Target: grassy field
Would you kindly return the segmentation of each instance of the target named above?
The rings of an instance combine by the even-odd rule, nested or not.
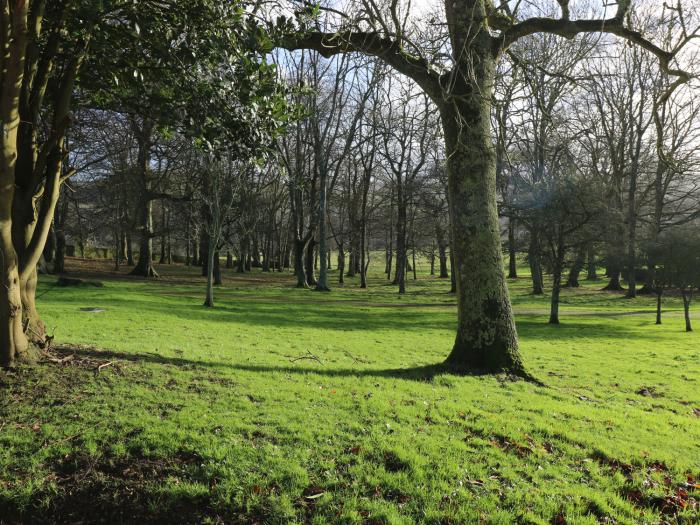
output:
[[[504,377],[454,376],[435,367],[449,354],[456,311],[448,282],[422,275],[403,298],[378,274],[372,277],[369,290],[360,290],[353,278],[327,295],[293,288],[289,274],[225,274],[225,286],[216,290],[216,309],[202,308],[204,284],[196,269],[162,268],[163,278],[152,283],[83,268],[82,273],[104,282],[104,287],[58,288],[53,277],[42,280],[37,304],[58,344],[74,344],[55,353],[65,361],[0,373],[0,523],[379,523],[488,524],[700,523],[700,339],[696,333],[685,333],[679,300],[666,301],[663,326],[654,325],[654,298],[624,299],[623,295],[600,292],[601,281],[563,294],[560,326],[547,326],[548,297],[531,297],[527,277],[510,282],[524,360],[529,370],[545,383],[545,387]]]

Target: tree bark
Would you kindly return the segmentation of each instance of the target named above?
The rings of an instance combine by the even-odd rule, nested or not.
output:
[[[138,144],[137,163],[137,181],[140,193],[140,198],[138,214],[140,221],[140,247],[138,263],[130,274],[147,278],[159,277],[153,265],[153,202],[149,161],[150,163],[150,151],[152,144],[152,137],[155,124],[149,121],[145,121],[139,124],[133,122],[133,127],[136,135]]]
[[[326,255],[328,250],[327,245],[328,240],[327,229],[326,205],[327,201],[327,172],[322,167],[319,179],[319,198],[318,221],[319,235],[318,252],[320,261],[319,268],[319,275],[315,289],[317,291],[331,291],[328,282],[328,260]]]
[[[683,300],[684,309],[685,327],[685,332],[691,332],[692,330],[690,315],[690,305],[692,297],[691,293],[686,290],[684,290],[682,294]]]
[[[344,243],[339,241],[338,246],[338,256],[337,260],[338,280],[338,284],[344,284],[345,259]]]
[[[509,268],[508,279],[517,279],[517,254],[515,238],[515,221],[511,216],[508,220],[508,240],[509,262]]]
[[[206,292],[204,306],[210,308],[214,307],[214,297],[213,293],[214,279],[215,250],[215,246],[211,240],[211,236],[209,236],[210,241],[207,247],[207,258],[205,266],[206,270]]]
[[[624,289],[622,286],[620,281],[621,277],[621,271],[619,266],[617,263],[613,263],[608,269],[610,280],[608,284],[602,289],[605,291],[623,291]]]
[[[580,287],[579,277],[584,264],[584,256],[585,254],[583,250],[579,250],[569,272],[568,279],[567,277],[566,287]]]
[[[560,231],[558,238],[558,244],[555,249],[554,258],[553,277],[550,307],[550,311],[549,324],[559,324],[559,308],[562,276],[565,250],[563,246],[564,242],[563,236]]]
[[[305,240],[295,239],[294,244],[294,268],[297,279],[297,288],[304,288],[308,285],[306,276],[304,260],[305,261],[306,244]]]
[[[405,294],[406,289],[405,285],[407,268],[407,250],[406,227],[407,215],[406,204],[403,185],[400,174],[396,178],[397,202],[396,242],[396,263],[394,280],[392,284],[399,286],[399,294]]]
[[[472,37],[472,53],[466,53],[453,87],[454,98],[440,106],[446,141],[449,200],[457,292],[458,320],[456,341],[446,363],[459,370],[506,371],[517,374],[525,375],[518,347],[518,339],[505,276],[496,198],[496,169],[495,152],[492,141],[490,115],[495,64],[489,34],[482,31]]]
[[[587,249],[587,275],[586,280],[597,280],[598,278],[596,271],[595,251],[593,246],[591,242]]]
[[[661,325],[662,323],[662,290],[658,289],[656,293],[656,325]]]
[[[540,260],[540,256],[539,235],[535,232],[535,228],[533,228],[530,235],[530,244],[528,254],[529,264],[531,272],[532,286],[532,291],[533,295],[541,295],[544,293],[543,288],[543,281],[542,268]]]
[[[222,277],[220,262],[220,255],[219,251],[215,251],[213,260],[214,262],[213,272],[214,278],[214,285],[219,286],[223,284]]]
[[[310,286],[315,286],[317,283],[315,275],[314,263],[315,261],[315,251],[316,243],[313,237],[308,241],[305,248],[304,261],[304,267],[306,279],[306,283]]]
[[[438,228],[437,233],[438,252],[439,258],[439,279],[445,279],[449,277],[447,265],[447,244],[444,232],[442,228]]]

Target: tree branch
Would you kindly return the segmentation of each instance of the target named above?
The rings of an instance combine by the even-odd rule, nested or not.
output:
[[[439,98],[441,74],[426,60],[412,55],[404,51],[399,43],[378,33],[356,32],[345,31],[336,33],[309,32],[305,34],[285,36],[277,45],[288,50],[310,49],[319,52],[322,56],[329,58],[340,53],[357,52],[377,57],[413,80],[433,98]]]
[[[683,46],[676,46],[673,51],[667,51],[643,36],[640,32],[625,26],[624,22],[631,5],[631,0],[620,0],[615,18],[587,20],[570,20],[566,18],[557,19],[544,17],[533,17],[520,22],[513,25],[502,33],[499,38],[501,51],[507,50],[514,42],[524,37],[537,33],[552,33],[570,39],[582,33],[605,33],[615,35],[639,46],[657,57],[662,71],[677,78],[670,92],[680,85],[687,82],[691,79],[691,74],[683,70],[672,67],[671,63]],[[685,37],[684,43],[688,42],[693,37]]]

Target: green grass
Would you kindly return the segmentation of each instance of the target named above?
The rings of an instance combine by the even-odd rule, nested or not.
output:
[[[0,374],[0,523],[81,522],[134,523],[513,523],[698,523],[700,460],[700,343],[697,333],[685,333],[678,300],[667,300],[664,325],[654,326],[654,298],[625,299],[620,295],[599,292],[602,281],[563,294],[560,326],[547,326],[548,297],[531,297],[527,276],[510,283],[525,364],[547,387],[501,377],[449,375],[433,367],[447,356],[452,342],[456,308],[447,282],[422,275],[403,298],[377,274],[364,291],[352,280],[327,295],[293,288],[290,275],[226,275],[225,286],[216,292],[217,308],[203,309],[203,283],[194,270],[164,268],[165,277],[154,283],[99,275],[105,288],[57,288],[50,277],[40,284],[38,307],[57,341],[104,349],[77,348],[73,359],[62,365],[47,363]],[[106,309],[101,314],[81,311],[92,306]]]

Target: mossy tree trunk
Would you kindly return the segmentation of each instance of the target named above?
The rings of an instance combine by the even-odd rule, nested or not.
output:
[[[518,347],[518,340],[505,277],[496,196],[496,167],[495,150],[492,140],[490,113],[496,59],[493,53],[491,39],[484,29],[471,36],[464,35],[453,39],[453,45],[463,50],[467,37],[471,42],[459,63],[450,100],[440,105],[447,151],[448,187],[454,264],[453,271],[456,280],[458,313],[457,333],[453,349],[446,362],[459,370],[504,371],[524,373]],[[470,15],[454,12],[447,19],[466,17]]]

